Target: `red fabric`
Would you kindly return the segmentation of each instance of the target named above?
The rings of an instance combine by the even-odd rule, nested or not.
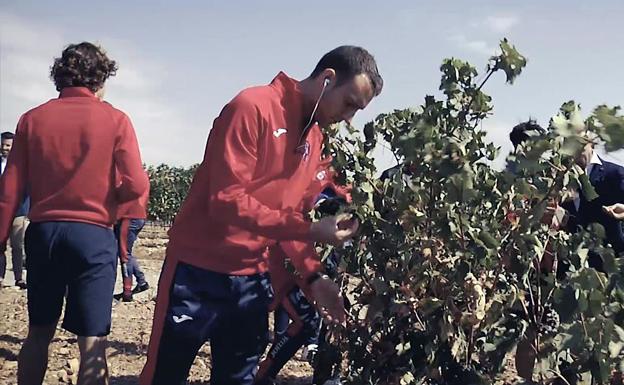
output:
[[[274,291],[274,295],[272,303],[270,306],[271,311],[275,310],[282,302],[290,290],[296,286],[298,282],[298,277],[286,269],[286,262],[287,256],[282,249],[282,248],[277,245],[269,249],[269,268],[271,276],[271,284]],[[315,252],[312,256],[319,260],[318,256]]]
[[[120,220],[119,226],[118,245],[120,260],[123,264],[128,262],[128,247],[127,249],[128,241],[128,233],[130,220],[125,218]]]
[[[308,240],[310,223],[305,219],[300,209],[309,187],[325,176],[320,174],[325,168],[326,161],[322,157],[323,136],[318,126],[313,124],[307,135],[308,150],[305,155],[297,150],[303,126],[309,120],[302,112],[303,100],[296,81],[281,72],[270,85],[250,88],[243,91],[226,106],[216,120],[210,133],[203,162],[199,166],[188,195],[169,233],[168,257],[202,268],[227,274],[240,275],[253,274],[267,271],[266,249],[277,241],[300,240]]]
[[[130,218],[125,218],[120,220],[119,226],[118,245],[119,252],[118,252],[120,260],[122,274],[123,292],[127,296],[131,295],[132,291],[132,287],[133,279],[132,275],[128,273],[127,267],[128,257],[128,251],[127,247],[128,243],[128,235],[130,222]]]
[[[147,219],[147,208],[149,197],[150,190],[148,182],[148,187],[142,195],[137,199],[122,203],[119,207],[117,211],[117,219],[123,219],[125,218],[130,219]]]
[[[338,185],[332,183],[332,186],[336,192],[336,195],[344,198],[347,204],[351,204],[352,202],[352,198],[351,194],[352,186],[350,185],[346,186],[342,186]]]
[[[143,169],[134,129],[128,117],[122,112],[95,97],[86,87],[69,87],[62,90],[59,97],[29,111],[20,118],[6,168],[0,179],[0,242],[7,239],[14,215],[26,191],[31,197],[31,206],[29,215],[30,221],[77,221],[109,227],[115,222],[118,203],[138,198],[148,188],[148,181]],[[115,169],[119,171],[121,182],[118,188],[115,184]]]
[[[149,342],[147,360],[138,380],[140,385],[152,385],[160,341],[162,334],[169,301],[169,296],[173,280],[174,280],[177,263],[173,258],[166,258],[160,276],[157,294],[157,300],[155,305],[153,322]]]

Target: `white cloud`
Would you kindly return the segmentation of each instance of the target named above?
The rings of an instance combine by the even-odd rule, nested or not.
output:
[[[497,15],[493,16],[487,16],[485,19],[468,23],[472,31],[469,37],[466,33],[458,33],[447,39],[452,42],[457,46],[468,51],[479,54],[492,55],[496,54],[498,50],[497,46],[491,44],[485,39],[472,37],[472,35],[477,34],[480,36],[487,36],[497,41],[501,37],[499,35],[510,31],[519,21],[518,16],[508,15]],[[493,31],[496,35],[492,36]]]
[[[490,16],[486,18],[483,24],[493,32],[501,33],[505,33],[509,32],[512,28],[514,26],[519,22],[519,18],[515,16],[510,15],[506,16],[499,15],[497,16]]]
[[[188,148],[188,141],[193,132],[204,133],[185,120],[174,104],[168,100],[163,86],[166,70],[146,57],[142,56],[139,50],[126,41],[104,37],[96,42],[105,48],[110,57],[118,61],[120,67],[117,75],[107,81],[106,94],[105,99],[129,115],[135,127],[144,161],[149,164],[165,163],[179,165],[187,165],[201,161],[201,150],[204,144],[195,151],[171,151],[172,148]],[[53,58],[59,56],[62,49],[69,43],[75,40],[68,38],[69,32],[0,12],[0,131],[13,130],[20,114],[58,95],[49,77],[49,71]]]
[[[31,108],[55,96],[56,92],[49,79],[49,68],[54,56],[54,48],[62,46],[62,38],[58,32],[44,26],[36,28],[10,14],[0,13],[0,130],[4,131],[13,129],[21,114]]]
[[[454,43],[459,47],[468,51],[474,52],[479,54],[492,55],[496,52],[496,47],[489,44],[483,40],[473,39],[469,39],[463,34],[456,34],[447,39]]]
[[[489,44],[482,40],[472,40],[474,41],[469,41],[465,42],[465,44],[466,48],[472,51],[485,54],[489,54],[489,55],[493,54],[496,49],[495,47],[487,45]]]
[[[43,25],[34,26],[22,19],[11,14],[0,12],[0,38],[2,41],[2,48],[10,50],[41,51],[46,49],[48,43],[62,43],[62,37],[59,30]]]

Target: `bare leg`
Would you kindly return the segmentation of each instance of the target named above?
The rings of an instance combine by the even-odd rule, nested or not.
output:
[[[107,337],[78,337],[78,341],[81,357],[78,378],[78,385],[108,385],[109,381],[109,377],[106,356]]]
[[[18,385],[40,385],[43,381],[47,369],[48,359],[48,351],[49,345],[55,333],[56,323],[45,326],[30,326],[27,337],[23,344],[18,357]]]

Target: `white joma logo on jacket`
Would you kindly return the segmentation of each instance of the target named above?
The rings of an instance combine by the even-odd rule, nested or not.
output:
[[[288,131],[284,128],[281,128],[274,130],[273,135],[277,138],[281,136],[282,134],[286,134],[287,132]]]
[[[174,322],[176,323],[180,323],[186,321],[193,320],[193,318],[192,317],[185,314],[184,314],[180,316],[173,315],[172,317]]]

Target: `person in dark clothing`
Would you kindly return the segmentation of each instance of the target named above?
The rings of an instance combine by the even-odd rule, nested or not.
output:
[[[603,208],[624,202],[624,167],[601,158],[595,151],[593,143],[588,143],[584,148],[582,153],[577,157],[577,163],[586,173],[597,195],[595,199],[589,200],[581,187],[572,197],[560,205],[569,213],[569,218],[565,227],[569,232],[575,232],[580,227],[585,228],[592,223],[597,223],[603,226],[605,230],[605,245],[611,245],[617,256],[624,251],[624,233],[620,221]],[[592,250],[588,260],[590,266],[604,272],[602,257]]]
[[[594,150],[594,146],[591,142],[586,144],[575,160],[577,165],[584,171],[598,196],[591,200],[587,199],[587,192],[581,189],[574,191],[570,198],[565,200],[559,204],[553,203],[542,219],[542,223],[548,223],[554,228],[559,228],[571,233],[587,227],[594,222],[604,226],[606,236],[604,243],[611,246],[617,255],[624,250],[624,237],[621,224],[617,219],[618,203],[624,202],[624,167],[604,160],[598,156]],[[518,345],[516,355],[516,367],[519,375],[526,379],[531,379],[536,358],[529,340],[532,338],[525,338]],[[510,139],[514,147],[514,153],[520,151],[522,145],[536,135],[543,135],[546,131],[534,121],[530,120],[514,127],[510,135]],[[588,266],[600,271],[604,271],[602,256],[594,250],[590,250],[588,257]],[[540,263],[542,273],[547,274],[552,273],[553,263],[551,256],[547,253]],[[556,274],[559,279],[564,280],[569,269],[569,263],[565,261],[559,261]],[[513,160],[507,164],[506,171],[518,175],[517,163]],[[528,333],[536,333],[531,328]]]
[[[125,267],[126,271],[125,274],[122,274],[124,281],[124,288],[123,292],[114,295],[113,298],[118,301],[129,302],[133,301],[133,295],[143,292],[149,289],[149,285],[146,280],[145,275],[141,269],[136,257],[132,252],[134,244],[138,238],[138,236],[145,224],[145,219],[139,218],[126,218],[119,221],[115,226],[115,232],[119,245],[119,254],[123,253],[126,257]],[[133,277],[136,279],[136,286],[131,288]],[[130,287],[126,288],[126,282],[129,282]]]
[[[10,245],[11,243],[12,265],[15,281],[15,285],[21,289],[26,289],[26,282],[23,278],[23,267],[25,259],[24,246],[24,240],[26,229],[28,222],[27,216],[30,205],[30,198],[26,196],[15,214],[9,235]],[[0,174],[3,173],[6,166],[9,154],[13,146],[14,136],[13,132],[3,132],[1,135],[0,160]],[[6,274],[6,242],[0,245],[0,289]]]
[[[140,198],[127,202],[119,207],[117,215],[118,219],[114,229],[118,244],[118,252],[121,265],[123,285],[123,292],[112,296],[116,300],[122,300],[125,302],[129,302],[133,300],[133,295],[148,290],[149,286],[136,258],[132,253],[134,244],[145,224],[145,220],[147,216],[147,206],[149,198],[149,187]],[[137,285],[132,289],[133,276],[137,281]]]

